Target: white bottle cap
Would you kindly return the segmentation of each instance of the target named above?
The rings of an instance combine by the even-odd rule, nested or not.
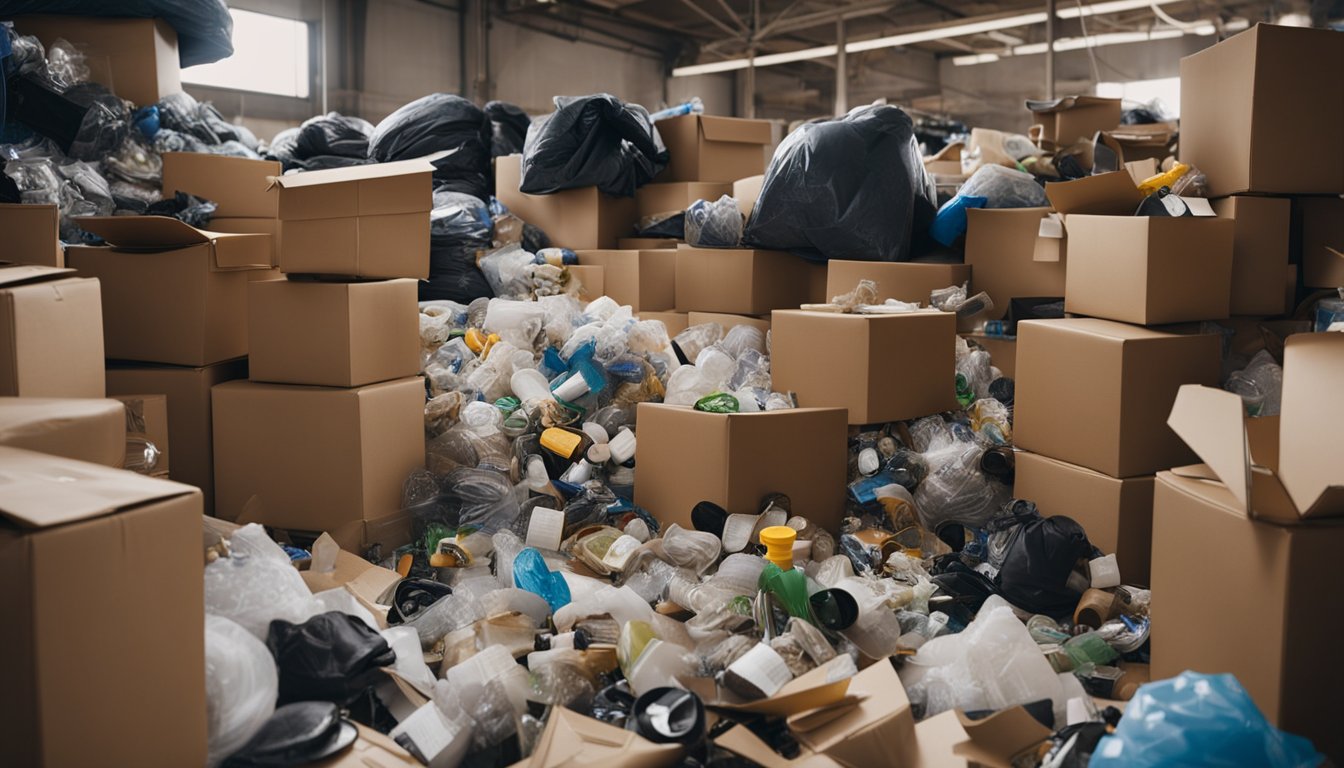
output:
[[[610,441],[608,445],[610,450],[611,459],[618,464],[623,464],[635,455],[636,443],[636,436],[627,428],[622,428]]]
[[[581,397],[590,391],[587,383],[581,374],[575,371],[572,375],[553,390],[554,397],[560,400],[571,402]]]

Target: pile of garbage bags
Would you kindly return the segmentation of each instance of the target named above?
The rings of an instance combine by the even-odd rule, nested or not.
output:
[[[368,155],[369,140],[375,127],[363,119],[332,112],[306,120],[298,127],[284,130],[277,134],[267,146],[264,157],[281,163],[284,171],[299,170],[317,170],[366,164],[370,162]]]

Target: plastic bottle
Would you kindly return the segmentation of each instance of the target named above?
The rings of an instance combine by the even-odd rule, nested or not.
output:
[[[760,541],[768,548],[764,558],[781,570],[791,570],[793,566],[793,546],[797,536],[797,531],[786,525],[781,526],[771,526],[763,529],[760,534]]]
[[[544,375],[535,368],[523,368],[514,372],[510,380],[511,389],[520,402],[524,403],[555,399],[550,389],[549,383]]]
[[[543,448],[564,459],[571,461],[579,461],[594,445],[592,438],[582,431],[564,427],[549,427],[542,432],[540,443]]]

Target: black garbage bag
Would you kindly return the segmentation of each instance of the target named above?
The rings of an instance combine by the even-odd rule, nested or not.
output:
[[[162,97],[158,103],[160,127],[191,135],[205,144],[216,145],[231,141],[241,142],[250,149],[255,149],[257,141],[254,135],[243,127],[234,125],[225,120],[215,107],[208,102],[202,103],[183,91]]]
[[[303,701],[280,706],[246,744],[223,763],[223,768],[285,768],[315,763],[345,750],[356,741],[358,734],[356,726],[342,716],[340,708],[330,702],[320,701]]]
[[[548,194],[570,188],[597,186],[601,192],[617,196],[633,196],[637,188],[649,182],[668,163],[668,153],[646,109],[638,104],[628,104],[608,93],[580,97],[555,97],[556,112],[535,119],[529,127],[523,152],[520,191],[531,194]]]
[[[491,123],[492,131],[492,155],[496,157],[522,153],[531,119],[522,108],[506,102],[498,101],[489,101],[483,109]]]
[[[431,235],[442,236],[464,244],[471,244],[488,247],[494,227],[489,205],[474,196],[454,191],[446,186],[438,186],[433,193],[433,207],[430,214]]]
[[[334,156],[363,159],[368,157],[369,139],[374,129],[372,124],[358,117],[344,116],[337,112],[331,112],[325,115],[311,118],[302,123],[298,131],[293,152],[296,158],[306,160],[322,156]]]
[[[686,211],[680,211],[652,215],[641,218],[635,225],[635,236],[645,238],[661,238],[684,239],[686,235]]]
[[[106,0],[0,0],[0,18],[9,18],[29,14],[46,14],[106,17],[161,18],[177,32],[180,67],[186,67],[215,62],[233,55],[232,35],[233,23],[225,0],[117,0],[113,3]]]
[[[291,160],[290,164],[285,166],[286,170],[293,168],[305,170],[322,170],[336,168],[341,168],[371,164],[374,162],[366,158],[360,158],[332,155],[320,155],[305,159],[297,159]]]
[[[479,247],[474,245],[462,245],[449,238],[431,235],[429,279],[419,281],[419,301],[450,300],[466,304],[477,298],[494,298],[494,293],[485,277],[476,264],[476,257]]]
[[[463,154],[454,167],[470,168],[482,173],[489,167],[490,124],[484,113],[467,99],[452,94],[434,93],[403,105],[379,123],[370,137],[369,156],[380,163],[421,157],[447,150],[457,150]]]
[[[935,187],[924,169],[909,116],[897,107],[877,105],[852,111],[843,118],[803,125],[782,141],[767,169],[762,190],[744,232],[744,242],[757,247],[788,251],[813,260],[905,261],[911,257],[911,235],[926,232],[936,213]]]
[[[292,127],[283,130],[275,135],[262,155],[264,159],[281,162],[285,170],[289,170],[297,159],[296,150],[300,128]]]
[[[217,208],[216,203],[179,191],[171,197],[150,204],[143,213],[147,215],[158,215],[176,218],[193,227],[207,230]]]
[[[276,661],[279,674],[279,704],[313,700],[346,705],[384,677],[381,668],[395,663],[395,654],[384,639],[359,618],[337,611],[316,615],[299,625],[278,619],[271,622],[266,643]]]
[[[1042,517],[1033,503],[1016,500],[1008,506],[1008,514],[990,521],[988,528],[992,535],[997,530],[1014,528],[1003,555],[1003,561],[996,579],[999,594],[1013,604],[1025,610],[1054,617],[1071,616],[1082,594],[1068,586],[1069,576],[1079,562],[1100,554],[1090,542],[1082,526],[1067,516]]]

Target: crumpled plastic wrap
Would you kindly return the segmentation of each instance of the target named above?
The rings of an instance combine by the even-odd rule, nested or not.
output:
[[[743,218],[736,200],[726,194],[715,201],[696,200],[686,211],[684,228],[685,238],[689,245],[700,247],[718,247],[729,248],[736,247],[742,238]]]
[[[305,583],[282,550],[268,539],[263,543],[252,537],[246,549],[235,547],[231,557],[217,559],[205,567],[205,608],[207,613],[231,619],[260,640],[267,638],[270,622],[278,618],[298,624],[316,614],[319,607]],[[239,537],[235,532],[232,542]]]
[[[205,658],[208,746],[207,765],[214,768],[244,745],[262,726],[274,711],[278,693],[278,678],[275,662],[265,644],[237,623],[221,616],[207,614],[205,625]]]

